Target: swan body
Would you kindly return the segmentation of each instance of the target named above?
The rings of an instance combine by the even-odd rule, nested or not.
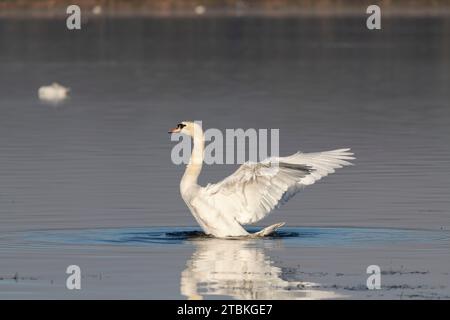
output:
[[[202,166],[204,154],[204,136],[201,126],[193,122],[184,121],[168,133],[183,133],[192,137],[194,145],[190,160],[180,183],[181,196],[196,220],[205,233],[219,238],[236,237],[258,237],[267,236],[285,223],[280,223],[272,225],[254,234],[250,234],[244,229],[243,225],[255,223],[267,216],[273,209],[277,208],[286,202],[304,187],[312,184],[331,173],[337,169],[351,164],[348,160],[355,159],[349,149],[339,149],[331,151],[312,153],[299,153],[286,157],[273,157],[257,163],[246,162],[238,168],[236,172],[216,184],[209,184],[205,187],[199,186],[197,182]]]
[[[67,98],[70,89],[63,86],[57,83],[53,83],[50,85],[46,86],[42,86],[38,89],[38,93],[39,99],[46,101],[54,102],[58,102],[63,100]]]

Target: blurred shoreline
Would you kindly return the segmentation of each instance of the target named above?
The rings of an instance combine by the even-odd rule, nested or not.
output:
[[[33,1],[17,0],[0,0],[0,17],[63,17],[67,16],[66,10],[69,5],[76,4],[80,6],[83,15],[90,16],[129,17],[134,16],[167,17],[220,16],[228,17],[247,16],[280,17],[311,16],[365,16],[367,7],[372,4],[379,5],[382,11],[382,16],[445,16],[450,15],[450,2],[441,0],[430,1],[426,0],[383,0],[379,1],[369,0],[268,0],[253,1],[233,0],[200,1],[190,0],[107,0],[100,1],[90,0],[67,1],[63,0],[37,0]]]

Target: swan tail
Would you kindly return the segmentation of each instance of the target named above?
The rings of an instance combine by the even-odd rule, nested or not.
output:
[[[282,223],[277,223],[267,227],[251,235],[253,237],[263,237],[271,235],[276,230],[286,224],[284,223],[286,222],[280,222]]]

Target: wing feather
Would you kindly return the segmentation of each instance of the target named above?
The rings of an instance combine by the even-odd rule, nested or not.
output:
[[[349,160],[354,160],[353,153],[348,149],[339,149],[330,151],[314,153],[297,153],[287,157],[270,158],[258,163],[244,163],[234,173],[217,184],[210,184],[203,190],[208,196],[208,201],[213,205],[219,205],[226,210],[241,224],[248,224],[256,222],[264,218],[274,209],[285,203],[305,186],[310,185],[324,177],[335,172],[335,169],[350,165]]]

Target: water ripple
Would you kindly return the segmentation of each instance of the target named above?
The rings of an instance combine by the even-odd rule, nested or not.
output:
[[[272,242],[280,239],[287,245],[319,247],[325,246],[329,247],[342,246],[363,246],[398,244],[421,244],[448,245],[450,241],[449,232],[443,231],[372,228],[347,228],[301,227],[291,227],[283,229],[264,239],[252,239],[252,241]],[[146,228],[85,229],[81,230],[51,230],[26,232],[19,235],[22,239],[35,245],[62,245],[66,244],[85,245],[100,245],[151,246],[157,244],[183,244],[195,241],[203,241],[212,238],[204,233],[199,229],[192,227],[149,227]],[[249,232],[256,232],[259,228],[249,228]],[[234,240],[250,240],[239,238],[234,238]]]

